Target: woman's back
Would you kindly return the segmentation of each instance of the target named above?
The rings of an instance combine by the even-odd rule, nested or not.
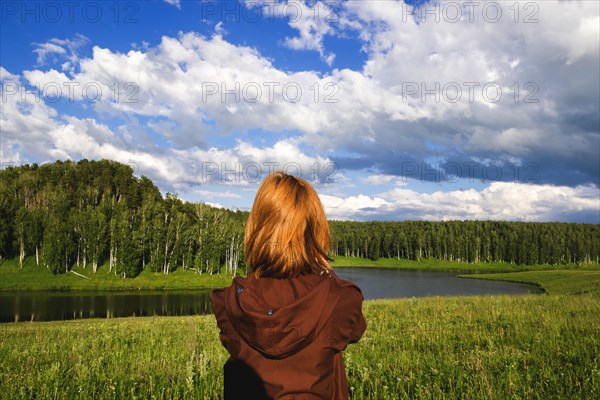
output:
[[[225,398],[236,398],[343,399],[348,397],[346,376],[341,353],[347,344],[358,341],[367,326],[361,313],[362,295],[359,288],[347,281],[341,280],[333,271],[325,274],[308,273],[290,279],[256,278],[251,275],[246,278],[236,277],[231,287],[215,290],[211,297],[213,307],[221,333],[220,339],[231,355],[225,367]]]

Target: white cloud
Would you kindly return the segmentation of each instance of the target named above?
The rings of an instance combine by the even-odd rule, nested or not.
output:
[[[62,39],[54,38],[47,42],[43,43],[33,43],[36,47],[33,52],[37,53],[37,61],[38,65],[44,65],[50,62],[54,62],[66,58],[69,62],[63,65],[63,69],[67,69],[71,67],[73,63],[76,63],[79,59],[77,52],[79,48],[87,44],[89,40],[85,35],[78,34],[72,39]]]
[[[239,194],[230,192],[231,191],[221,192],[216,192],[208,190],[195,189],[197,190],[193,190],[193,192],[199,195],[203,198],[214,199],[212,198],[217,198],[238,199],[242,197]]]
[[[7,70],[4,67],[0,66],[0,81],[18,81],[19,79],[18,75],[15,75],[11,73]]]
[[[317,139],[322,132],[345,130],[348,124],[343,115],[360,117],[355,108],[363,102],[382,101],[368,98],[359,101],[348,96],[368,86],[351,87],[360,75],[346,70],[324,77],[315,72],[288,73],[276,68],[253,48],[233,45],[217,34],[210,39],[188,32],[176,38],[164,37],[157,47],[144,51],[130,51],[126,54],[114,53],[108,49],[94,47],[92,58],[80,60],[80,72],[67,75],[56,71],[28,71],[25,75],[30,82],[55,82],[62,86],[76,83],[80,89],[86,85],[100,86],[103,95],[101,101],[94,104],[97,110],[153,117],[150,125],[177,147],[203,146],[207,132],[228,133],[256,128],[277,132],[293,129],[308,134]],[[127,84],[132,85],[129,92],[124,89]],[[366,112],[364,118],[374,118]],[[238,60],[234,65],[230,60]]]
[[[324,194],[319,196],[325,209],[326,214],[329,219],[357,219],[355,218],[367,219],[376,217],[377,211],[382,207],[390,205],[387,201],[379,197],[372,197],[364,195],[350,196],[345,198]]]
[[[229,32],[224,28],[223,23],[223,21],[219,21],[215,26],[215,28],[214,29],[216,34],[222,36],[227,34]]]
[[[406,181],[399,177],[395,175],[381,174],[377,174],[373,175],[369,175],[365,177],[360,178],[360,182],[365,184],[372,185],[385,185],[394,184],[398,186],[402,186],[406,185]]]
[[[376,219],[397,219],[408,220],[412,219],[433,220],[506,220],[529,221],[583,221],[600,223],[600,191],[597,186],[589,185],[575,187],[527,184],[514,182],[494,182],[480,192],[474,189],[446,192],[420,193],[404,188],[397,188],[371,196],[360,195],[347,197],[325,195],[321,196],[328,218],[361,220]]]
[[[224,209],[225,207],[219,203],[208,202],[204,202],[208,205],[216,208]]]
[[[236,146],[230,149],[220,149],[213,147],[207,149],[179,150],[175,152],[179,159],[184,160],[189,165],[193,165],[196,171],[196,181],[200,183],[218,183],[235,186],[243,186],[260,183],[271,171],[282,169],[291,174],[303,177],[312,182],[322,181],[331,171],[328,167],[333,163],[328,158],[319,156],[310,156],[301,149],[301,142],[296,138],[280,140],[271,146],[259,147],[247,142],[238,139]]]
[[[331,66],[335,59],[335,53],[326,50],[323,43],[325,36],[337,34],[333,26],[338,22],[338,18],[332,8],[333,3],[320,1],[290,0],[278,1],[258,0],[246,0],[246,8],[263,7],[262,15],[283,18],[287,19],[289,26],[298,32],[298,36],[292,37],[286,37],[283,42],[286,47],[295,50],[310,50],[318,52],[322,61]]]
[[[549,171],[568,164],[581,183],[594,174],[593,151],[600,140],[592,125],[597,102],[599,79],[586,72],[598,69],[597,37],[563,33],[560,41],[550,40],[567,25],[580,27],[583,32],[596,32],[588,20],[599,7],[594,2],[572,3],[545,2],[539,5],[539,24],[514,23],[510,8],[503,9],[504,18],[497,24],[486,23],[479,8],[473,22],[428,21],[417,24],[399,2],[343,2],[339,25],[344,29],[360,28],[367,32],[365,49],[370,56],[362,71],[335,69],[327,76],[311,71],[289,72],[276,68],[271,61],[252,47],[233,45],[218,34],[208,39],[193,33],[181,33],[178,38],[164,37],[158,46],[122,54],[94,46],[93,56],[80,61],[80,72],[60,75],[57,71],[31,71],[25,76],[31,81],[45,80],[99,84],[105,97],[94,105],[98,111],[151,117],[147,124],[176,148],[206,147],[209,135],[239,133],[253,128],[275,132],[298,131],[319,151],[346,149],[361,154],[383,170],[393,172],[396,160],[417,161],[430,157],[460,157],[464,162],[478,157],[493,160],[515,157],[519,163],[536,162]],[[295,104],[283,97],[282,87],[291,88],[291,96],[300,88],[301,95]],[[499,87],[504,95],[496,104],[485,100]],[[126,83],[135,84],[134,102],[123,101],[132,93],[123,90]],[[460,100],[454,103],[445,100],[457,87],[461,92]],[[538,103],[522,103],[527,93]],[[482,91],[485,83],[495,83],[491,91]],[[436,93],[423,95],[422,91],[437,88]],[[514,103],[516,81],[520,97]],[[114,86],[120,89],[115,102]],[[407,95],[408,90],[418,90],[414,95]],[[565,13],[566,22],[556,16]],[[257,89],[262,96],[255,102]]]
[[[366,132],[372,140],[357,142],[354,136],[334,134],[337,147],[347,147],[387,166],[385,170],[392,171],[399,157],[411,161],[433,156],[460,158],[464,161],[480,157],[496,160],[515,156],[519,163],[536,162],[546,180],[556,182],[559,175],[577,177],[577,182],[597,182],[599,133],[597,125],[599,82],[598,76],[600,45],[597,19],[600,9],[599,3],[585,1],[563,2],[546,1],[535,3],[494,2],[495,6],[502,7],[502,18],[496,24],[485,20],[482,3],[475,7],[471,23],[465,9],[462,22],[451,22],[446,2],[427,2],[427,20],[416,24],[403,2],[343,2],[346,12],[342,18],[360,23],[369,57],[361,74],[375,82],[378,89],[365,91],[371,96],[385,93],[385,107],[362,107],[351,121]],[[496,104],[486,100],[483,94],[493,95],[493,91],[482,91],[487,82],[502,89],[502,97]],[[451,88],[458,86],[463,93],[456,103],[445,100],[452,97]],[[523,23],[526,17],[537,17],[537,23]],[[475,82],[472,100],[467,82]],[[374,117],[361,122],[362,114]],[[401,96],[411,92],[402,89],[415,90],[415,95]],[[424,94],[424,90],[433,90],[434,94]],[[441,19],[435,22],[436,9]],[[519,9],[518,19],[513,13]]]
[[[167,3],[174,6],[178,9],[181,9],[181,0],[163,0]]]
[[[218,183],[235,186],[245,186],[258,183],[272,170],[285,169],[290,173],[315,181],[324,177],[329,171],[326,167],[332,164],[330,159],[308,153],[302,149],[303,143],[300,138],[283,139],[270,146],[258,146],[238,138],[235,147],[225,149],[214,147],[206,149],[195,147],[182,149],[151,146],[136,141],[136,135],[146,139],[142,126],[130,121],[114,130],[92,118],[79,118],[72,116],[60,116],[55,109],[31,96],[23,96],[24,86],[19,86],[20,91],[11,94],[1,93],[7,101],[3,104],[2,125],[2,148],[5,160],[15,162],[30,159],[41,162],[57,159],[97,159],[106,158],[134,165],[139,174],[144,174],[157,182],[164,189],[176,188],[181,191],[200,190],[207,196],[226,198],[239,198],[237,194],[228,191],[212,192],[197,187],[206,183]],[[1,75],[21,84],[21,78],[2,68]]]
[[[46,43],[36,43],[37,48],[33,51],[38,54],[37,62],[41,65],[45,63],[48,56],[53,54],[64,55],[66,54],[66,50],[62,47],[58,45],[51,42]]]

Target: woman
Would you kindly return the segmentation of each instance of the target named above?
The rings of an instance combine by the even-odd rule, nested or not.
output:
[[[235,277],[230,287],[213,290],[211,300],[220,333],[221,342],[231,355],[224,367],[225,379],[225,399],[348,399],[348,387],[341,353],[349,343],[357,343],[367,327],[361,309],[363,295],[357,286],[338,277],[328,264],[329,230],[325,214],[317,194],[307,181],[277,170],[268,176],[258,190],[245,230],[245,257],[250,272],[246,278]]]

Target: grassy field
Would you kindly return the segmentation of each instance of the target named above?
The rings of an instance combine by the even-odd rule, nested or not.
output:
[[[508,273],[480,274],[462,275],[463,277],[528,283],[536,284],[542,287],[547,293],[554,294],[589,294],[600,298],[600,271],[594,270],[552,270],[550,271],[529,271]]]
[[[456,297],[366,301],[363,307],[369,327],[359,343],[348,347],[344,356],[353,399],[590,399],[600,397],[600,299],[590,296],[527,296]],[[213,399],[222,397],[222,366],[228,356],[218,339],[218,333],[213,316],[191,316],[32,323],[0,324],[0,399],[58,398],[65,399],[112,399],[116,398],[171,399]]]
[[[349,346],[344,354],[352,399],[591,399],[600,396],[600,277],[599,270],[530,271],[496,274],[483,274],[479,277],[536,283],[545,288],[549,295],[458,297],[447,297],[366,301],[363,307],[369,328],[358,344]],[[228,355],[220,343],[214,317],[210,316],[157,317],[0,324],[0,399],[111,399],[115,398],[172,399],[213,399],[222,397],[222,366]]]
[[[17,259],[6,260],[0,264],[0,291],[31,290],[65,291],[74,290],[96,291],[117,290],[178,290],[201,289],[226,286],[231,283],[231,275],[218,275],[198,274],[193,271],[178,269],[167,275],[145,271],[136,277],[129,279],[124,279],[108,272],[108,266],[102,266],[95,274],[90,267],[86,268],[74,267],[73,271],[85,276],[85,278],[70,272],[65,274],[53,275],[47,268],[36,266],[34,258],[28,258],[22,270],[19,268]]]
[[[231,276],[223,274],[217,275],[198,274],[193,271],[178,269],[168,275],[144,271],[137,277],[130,279],[123,279],[108,271],[108,267],[104,265],[94,274],[90,268],[85,269],[74,266],[73,270],[85,278],[70,272],[65,274],[53,275],[47,268],[36,266],[34,258],[30,257],[26,259],[24,268],[20,270],[17,259],[4,260],[0,265],[0,291],[35,290],[60,291],[79,290],[93,291],[120,290],[181,290],[210,288],[226,286],[231,282]],[[474,264],[462,262],[451,262],[442,260],[424,259],[417,261],[401,259],[381,259],[374,261],[368,259],[345,257],[339,256],[331,265],[335,267],[376,267],[418,270],[447,271],[459,273],[489,273],[550,270],[585,271],[600,271],[600,264],[550,266],[546,265],[537,265],[529,266],[504,263],[480,263]]]

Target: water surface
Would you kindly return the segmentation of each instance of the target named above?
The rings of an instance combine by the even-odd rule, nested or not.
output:
[[[540,293],[541,289],[535,285],[521,283],[461,278],[457,277],[456,273],[450,272],[403,270],[380,268],[349,268],[338,267],[334,270],[340,277],[354,282],[360,287],[365,299],[397,298],[439,296],[460,296],[505,294],[512,295],[517,294]]]
[[[200,290],[198,291],[176,291],[154,292],[141,291],[133,292],[71,292],[67,293],[45,292],[30,292],[0,293],[0,322],[68,320],[86,318],[107,318],[137,316],[178,316],[204,314],[210,313],[211,309],[209,297],[211,290]]]

